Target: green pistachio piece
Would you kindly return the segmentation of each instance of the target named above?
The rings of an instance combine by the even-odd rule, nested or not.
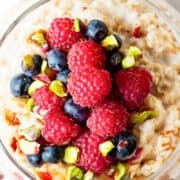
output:
[[[107,156],[110,151],[113,151],[111,150],[115,147],[114,144],[110,141],[105,141],[105,142],[99,145],[99,149],[103,156]]]
[[[27,155],[34,154],[35,154],[39,153],[40,149],[40,144],[39,144],[36,142],[31,142],[24,139],[21,139],[19,142],[19,146],[22,152]]]
[[[46,60],[43,60],[41,67],[41,73],[44,74],[45,74],[46,70],[48,66],[48,64]]]
[[[74,26],[75,32],[80,32],[81,31],[80,28],[80,20],[77,18],[75,18],[74,22]]]
[[[60,97],[66,97],[67,95],[67,91],[66,93],[65,88],[63,84],[64,83],[59,82],[61,81],[55,80],[53,81],[52,81],[49,87],[50,90],[55,94]]]
[[[130,180],[130,173],[129,175],[128,173],[124,175],[121,179],[122,180]]]
[[[116,167],[115,180],[122,180],[122,177],[126,174],[127,170],[127,168],[124,164],[120,163],[118,163]]]
[[[106,38],[101,41],[101,45],[106,49],[110,51],[116,48],[119,48],[119,43],[115,35],[110,35],[106,37],[104,37]]]
[[[75,179],[79,180],[83,180],[83,171],[79,168],[75,166],[71,166],[67,168],[67,180],[71,180]]]
[[[47,42],[44,35],[43,31],[38,31],[34,33],[33,33],[31,37],[32,41],[33,41],[39,45],[41,46],[45,44]]]
[[[33,99],[31,98],[29,99],[28,100],[26,104],[26,108],[30,111],[34,111],[33,110],[35,104]]]
[[[31,95],[38,89],[44,86],[46,84],[44,82],[37,80],[33,82],[30,86],[28,90],[28,94]]]
[[[33,69],[34,67],[34,63],[31,55],[26,55],[25,57],[24,55],[23,62],[23,67],[26,69]]]
[[[92,171],[87,171],[84,175],[84,176],[83,180],[93,180],[94,175]]]
[[[70,146],[66,147],[63,160],[65,160],[63,161],[69,164],[73,164],[76,163],[76,162],[78,158],[79,153],[79,149],[77,147],[73,146]]]
[[[122,65],[123,69],[126,69],[134,66],[135,64],[135,60],[134,56],[126,56],[122,61]]]
[[[142,54],[141,50],[139,48],[135,46],[130,46],[128,52],[128,56],[132,56],[137,57]]]
[[[27,141],[34,141],[39,138],[41,134],[41,130],[37,127],[34,125],[31,126],[25,129],[20,130],[19,133],[19,134],[24,136]]]
[[[158,112],[154,110],[155,111],[146,111],[139,113],[132,113],[131,118],[131,122],[134,124],[141,123],[148,119],[150,119],[158,116],[159,113]]]

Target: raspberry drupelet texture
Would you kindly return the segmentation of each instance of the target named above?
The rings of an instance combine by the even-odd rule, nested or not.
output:
[[[45,117],[45,122],[42,131],[42,135],[46,141],[47,141],[53,144],[60,145],[64,145],[69,143],[81,134],[81,130],[80,126],[74,123],[72,119],[63,114],[59,109],[60,108],[53,108],[47,113]]]
[[[115,101],[111,100],[106,100],[104,103],[98,106],[93,109],[91,114],[87,121],[87,125],[88,127],[93,133],[106,138],[109,137],[114,137],[120,133],[120,132],[125,131],[129,122],[129,114],[123,106],[119,103]]]
[[[81,41],[83,38],[84,40],[83,34],[80,32],[75,32],[74,25],[74,19],[66,18],[55,18],[51,24],[49,29],[47,39],[48,37],[48,42],[51,48],[54,48],[65,51],[68,51],[74,43]]]
[[[67,85],[69,93],[70,93],[75,103],[80,105],[83,107],[93,107],[103,102],[103,101],[110,92],[112,84],[109,72],[105,71],[106,70],[101,70],[93,68],[91,69],[86,69],[86,71],[76,72],[72,72],[69,79],[68,80],[68,85]]]
[[[43,114],[43,115],[47,113],[50,109],[54,107],[58,107],[60,108],[62,107],[64,103],[63,99],[57,96],[51,91],[49,90],[49,86],[46,86],[42,87],[36,90],[36,91],[32,96],[33,100],[34,99],[36,107],[37,105],[37,109],[36,111],[40,114],[44,113]]]
[[[87,171],[88,170],[93,171],[93,172],[98,174],[103,173],[111,164],[112,166],[113,161],[112,157],[109,156],[103,157],[100,151],[99,150],[99,145],[105,141],[105,139],[96,135],[95,135],[90,132],[86,132],[80,136],[73,144],[79,148],[80,150],[79,158],[77,164],[79,167]]]
[[[70,70],[74,72],[75,71],[83,70],[87,68],[91,68],[93,67],[98,68],[100,69],[105,67],[106,57],[105,52],[101,45],[93,41],[90,40],[88,41],[79,42],[73,45],[68,54],[68,63]]]
[[[152,84],[152,77],[150,73],[148,71],[141,67],[134,67],[126,70],[122,70],[118,71],[115,77],[116,84],[118,88],[119,93],[122,95],[124,103],[129,110],[133,110],[138,108],[143,104],[144,100],[147,96],[150,91]]]

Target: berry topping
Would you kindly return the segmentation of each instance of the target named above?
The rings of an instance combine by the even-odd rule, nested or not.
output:
[[[61,112],[60,112],[59,108],[53,108],[47,113],[45,117],[45,121],[44,126],[42,131],[42,135],[45,139],[47,141],[54,144],[58,145],[62,145],[67,144],[72,140],[76,138],[81,132],[81,128],[76,124],[71,119],[66,116]]]
[[[67,100],[64,106],[64,112],[68,115],[75,120],[75,122],[81,125],[85,125],[86,123],[87,118],[89,113],[89,109],[88,108],[84,108],[79,105],[75,104],[72,99],[73,98],[71,98]]]
[[[106,100],[102,105],[96,107],[93,109],[91,114],[87,121],[87,125],[89,128],[93,133],[103,137],[113,137],[125,130],[126,130],[129,120],[129,115],[128,113],[122,105],[115,101]]]
[[[23,58],[21,66],[23,71],[25,75],[30,76],[30,77],[35,76],[41,72],[41,65],[43,61],[42,57],[40,55],[36,55],[30,56],[32,55],[25,55],[27,56],[23,56],[25,57]]]
[[[68,66],[67,65],[66,53],[63,51],[55,49],[53,49],[49,51],[47,55],[48,62],[48,66],[54,70],[59,71],[60,71]]]
[[[107,71],[103,70],[92,69],[88,69],[85,71],[71,73],[71,75],[69,79],[68,80],[68,85],[67,85],[69,93],[72,95],[73,101],[77,104],[81,105],[83,107],[93,107],[103,102],[103,101],[110,92],[111,88],[111,80],[110,75]]]
[[[72,72],[79,71],[89,68],[95,67],[100,69],[105,67],[106,57],[105,52],[102,47],[98,44],[90,40],[88,41],[79,42],[73,45],[68,54],[68,63],[69,67]]]
[[[104,142],[104,138],[97,136],[89,132],[87,132],[83,134],[74,142],[74,145],[78,147],[80,150],[79,158],[77,164],[77,166],[87,171],[89,170],[99,174],[100,173],[104,172],[106,168],[108,168],[112,163],[112,158],[109,156],[104,157],[101,153],[98,146]]]
[[[74,28],[74,21],[73,19],[65,18],[58,18],[54,19],[50,26],[48,33],[48,41],[51,48],[60,49],[58,50],[68,51],[74,43],[81,41],[81,40],[85,38],[83,38],[83,34],[80,32],[76,32]]]
[[[28,161],[31,165],[35,166],[35,167],[40,165],[42,160],[41,158],[41,154],[39,153],[40,154],[27,155],[26,157]]]
[[[93,40],[99,42],[103,39],[108,35],[108,29],[105,23],[99,20],[93,19],[95,20],[91,20],[87,26],[86,31],[86,35],[88,38]]]
[[[62,159],[64,153],[63,148],[56,146],[50,146],[46,147],[43,149],[42,156],[43,161],[51,163],[56,163],[61,159]]]
[[[19,75],[15,75],[11,80],[10,85],[10,89],[13,96],[18,97],[28,97],[28,91],[29,87],[33,81],[31,77],[29,77],[24,74],[17,74]]]
[[[69,69],[65,69],[57,73],[56,78],[56,79],[65,84],[67,84],[67,81],[69,76],[70,70]]]
[[[139,67],[134,67],[126,70],[122,70],[118,71],[115,78],[119,93],[122,95],[124,103],[129,110],[137,109],[138,108],[143,104],[144,100],[147,96],[150,91],[152,83],[152,77],[150,73],[143,68]]]
[[[138,38],[140,38],[142,35],[141,28],[142,27],[138,26],[134,28],[132,33],[133,37]]]
[[[33,95],[32,97],[33,97],[35,104],[38,108],[37,107],[37,111],[40,115],[43,110],[43,113],[47,113],[51,108],[56,107],[60,107],[58,108],[62,107],[63,103],[63,100],[59,97],[54,94],[51,90],[50,91],[48,86],[45,86],[37,90],[36,91]]]
[[[136,144],[136,139],[133,134],[132,134],[128,132],[124,132],[122,133],[115,139],[115,143],[116,145],[115,150],[116,158],[119,160],[125,160],[129,159],[133,156],[135,152],[137,147]]]

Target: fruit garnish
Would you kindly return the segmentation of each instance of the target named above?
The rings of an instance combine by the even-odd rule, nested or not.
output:
[[[122,65],[123,69],[126,69],[134,66],[135,64],[135,60],[134,56],[126,56],[122,61]]]
[[[131,164],[136,163],[140,157],[142,153],[143,149],[144,148],[138,147],[140,148],[137,148],[135,153],[130,159],[129,158],[127,162]]]
[[[134,46],[130,46],[128,52],[128,54],[126,55],[130,56],[134,56],[135,58],[141,55],[142,53],[142,52],[138,47]]]
[[[134,124],[141,123],[148,119],[151,119],[158,116],[159,112],[158,114],[158,111],[154,110],[155,111],[148,110],[150,111],[144,111],[140,113],[136,112],[137,113],[132,113],[131,116],[131,122]]]
[[[120,38],[118,35],[116,35],[112,34],[114,35],[110,35],[106,37],[104,37],[106,38],[101,41],[101,45],[107,50],[111,51],[115,49],[117,49],[121,47],[121,43]]]
[[[107,156],[109,152],[111,152],[114,147],[115,147],[113,143],[110,141],[105,141],[105,142],[99,145],[99,149],[103,156]]]
[[[80,26],[80,20],[77,18],[75,18],[74,23],[74,28],[75,32],[80,32],[81,31]]]
[[[74,179],[78,180],[82,180],[84,175],[82,170],[79,168],[75,166],[71,166],[67,168],[67,173],[66,171],[67,175],[67,180],[71,180]]]
[[[51,81],[47,75],[45,74],[38,74],[37,76],[33,77],[34,80],[38,80],[47,84],[50,84],[51,82]]]
[[[41,67],[41,73],[44,74],[45,74],[46,70],[48,66],[48,64],[46,60],[43,60]]]
[[[28,100],[26,104],[26,108],[30,111],[34,111],[33,110],[35,104],[33,99],[31,98],[29,99]]]
[[[64,86],[60,81],[56,80],[52,81],[49,87],[50,90],[55,94],[60,97],[66,97],[67,95],[67,93]]]
[[[65,84],[67,84],[67,81],[70,75],[70,71],[67,67],[67,69],[63,69],[62,71],[58,72],[56,76],[56,80],[57,80]]]
[[[124,175],[125,175],[127,171],[127,167],[123,164],[119,162],[116,167],[115,180],[121,180]]]
[[[79,152],[79,148],[74,146],[70,146],[66,147],[63,160],[65,160],[63,161],[69,164],[73,164],[76,163],[76,162],[78,158]]]
[[[27,155],[26,157],[29,163],[35,167],[40,165],[42,160],[41,157],[41,153],[37,154],[35,154]]]
[[[34,95],[32,94],[38,89],[46,85],[45,84],[45,83],[41,81],[37,80],[33,82],[30,86],[28,90],[28,94],[30,95]]]
[[[142,27],[138,26],[134,28],[132,33],[133,37],[138,38],[140,38],[142,35],[141,28]]]
[[[53,179],[50,173],[48,172],[37,171],[37,173],[40,178],[40,180],[53,180]]]
[[[25,57],[24,55],[23,62],[23,67],[27,69],[31,69],[35,67],[34,66],[33,60],[31,55],[26,55]]]
[[[94,174],[92,171],[87,171],[84,175],[84,176],[83,180],[93,180]]]
[[[34,125],[33,125],[29,127],[28,128],[19,130],[19,134],[23,136],[24,136],[27,141],[34,141],[40,137],[41,133],[41,132],[40,128],[39,128]]]
[[[16,116],[16,113],[11,111],[12,110],[6,109],[5,108],[4,114],[6,123],[11,126],[20,125],[20,121],[19,120]]]
[[[10,146],[14,152],[16,151],[17,147],[17,141],[16,137],[12,137],[11,141],[10,142]]]
[[[40,150],[40,144],[39,144],[36,142],[31,142],[24,139],[21,139],[19,142],[19,146],[22,152],[27,155],[36,154],[38,154]]]

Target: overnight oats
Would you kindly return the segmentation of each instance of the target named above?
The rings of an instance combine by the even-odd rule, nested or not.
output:
[[[3,138],[9,146],[9,150],[25,169],[29,170],[36,179],[51,180],[76,179],[80,180],[107,179],[123,180],[134,179],[146,179],[159,170],[176,149],[179,141],[180,123],[180,115],[179,111],[180,103],[180,46],[170,30],[154,13],[142,4],[134,0],[109,0],[105,1],[97,0],[92,1],[52,0],[34,13],[30,15],[30,21],[26,21],[14,30],[12,36],[7,39],[6,46],[0,53],[2,74],[1,79],[1,118],[3,126],[11,136],[6,137],[5,129],[1,129]]]

